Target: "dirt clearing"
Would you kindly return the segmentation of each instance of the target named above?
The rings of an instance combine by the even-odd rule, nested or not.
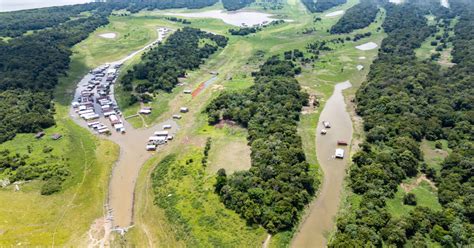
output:
[[[227,174],[231,174],[236,171],[250,170],[251,165],[251,161],[250,156],[251,152],[250,148],[247,144],[247,140],[235,140],[230,142],[222,140],[216,140],[216,142],[213,141],[212,147],[210,153],[210,157],[209,170],[213,172],[217,172],[220,168],[224,168]]]

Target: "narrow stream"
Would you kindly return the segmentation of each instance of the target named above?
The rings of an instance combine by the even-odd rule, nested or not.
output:
[[[336,85],[333,94],[328,100],[320,116],[319,123],[317,127],[316,148],[317,156],[320,166],[324,174],[322,184],[316,199],[310,205],[309,210],[302,223],[292,242],[291,247],[299,248],[312,247],[327,247],[327,235],[331,232],[334,227],[336,214],[338,210],[341,197],[341,192],[343,188],[343,181],[346,174],[346,170],[349,160],[350,144],[352,136],[352,124],[350,116],[346,109],[346,106],[342,92],[343,90],[351,87],[351,83],[347,81]],[[340,148],[344,149],[344,159],[338,159],[334,158],[335,148]],[[321,121],[329,121],[332,127],[327,129],[327,134],[323,135],[319,132],[324,128]],[[348,146],[338,146],[338,141],[344,141],[348,143]]]

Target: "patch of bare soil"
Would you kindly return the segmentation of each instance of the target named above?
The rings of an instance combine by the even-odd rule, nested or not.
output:
[[[88,247],[92,248],[93,247],[110,247],[110,243],[109,242],[112,229],[112,219],[109,215],[109,217],[102,217],[95,220],[90,229],[88,233],[89,240],[88,245]]]
[[[303,106],[302,110],[301,111],[302,114],[310,114],[315,112],[318,108],[320,104],[320,101],[321,97],[317,95],[313,94],[310,94],[309,97],[308,102],[308,106]]]
[[[420,183],[424,181],[428,183],[434,190],[437,190],[437,188],[435,184],[430,180],[427,178],[425,174],[421,174],[417,179],[412,182],[408,184],[406,183],[401,183],[401,185],[400,185],[405,192],[407,193],[411,191],[415,188],[419,186]]]
[[[236,171],[250,170],[251,166],[251,161],[250,157],[251,151],[250,147],[247,145],[246,141],[242,140],[243,141],[232,141],[224,144],[220,146],[215,150],[214,149],[215,154],[210,162],[209,170],[216,172],[221,168],[225,169],[227,174],[230,174]]]

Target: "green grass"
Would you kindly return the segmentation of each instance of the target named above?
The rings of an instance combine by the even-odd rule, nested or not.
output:
[[[442,208],[438,200],[436,191],[433,190],[429,184],[423,181],[415,188],[410,192],[415,194],[417,202],[417,206],[427,207],[433,210],[438,211],[442,209]],[[400,187],[398,187],[398,191],[395,195],[394,199],[387,200],[387,209],[390,214],[395,217],[400,217],[408,215],[415,207],[403,204],[403,198],[406,192]]]
[[[47,135],[40,140],[36,140],[32,134],[19,134],[14,140],[3,143],[0,149],[9,149],[24,154],[28,145],[33,146],[32,160],[48,158],[40,151],[43,146],[53,146],[53,153],[67,161],[71,174],[64,183],[62,191],[50,196],[42,196],[39,191],[43,182],[37,180],[21,185],[21,190],[13,193],[13,185],[0,190],[0,220],[0,229],[3,233],[0,242],[0,246],[7,246],[20,244],[24,246],[49,246],[53,244],[60,246],[82,242],[83,236],[87,231],[93,220],[103,215],[103,207],[106,196],[108,180],[112,165],[118,155],[118,147],[111,142],[95,138],[86,130],[78,126],[68,119],[61,119],[57,121],[57,126],[46,130]],[[49,135],[56,132],[62,133],[64,137],[56,142],[50,139]]]
[[[442,43],[438,42],[438,45],[434,46],[431,45],[431,42],[436,41],[436,35],[441,35],[442,36],[444,32],[444,28],[440,27],[438,32],[433,35],[428,37],[421,45],[420,47],[415,50],[416,56],[421,60],[426,60],[431,59],[431,55],[438,53],[435,48]],[[451,53],[453,46],[451,42],[447,42],[447,48],[446,48],[439,52],[441,56],[437,61],[441,66],[445,66],[449,65],[449,64],[452,59]],[[433,16],[427,16],[428,24],[433,26],[437,25],[437,23]],[[453,19],[450,24],[450,28],[454,27],[458,21],[458,19]],[[454,37],[454,31],[448,31],[449,37]]]
[[[249,226],[234,212],[228,209],[220,202],[219,198],[214,192],[214,188],[215,178],[205,174],[206,170],[201,163],[202,155],[202,149],[190,148],[183,152],[172,162],[168,164],[159,164],[155,170],[156,176],[154,180],[160,185],[155,188],[157,200],[160,206],[162,206],[169,221],[173,223],[175,236],[180,240],[184,240],[187,245],[194,247],[254,247],[265,238],[265,232],[263,228],[256,226]]]

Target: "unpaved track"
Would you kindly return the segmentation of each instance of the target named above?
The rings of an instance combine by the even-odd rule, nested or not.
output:
[[[346,81],[335,86],[334,92],[327,102],[320,116],[317,132],[316,145],[318,161],[324,174],[323,181],[317,197],[310,205],[308,212],[301,225],[292,242],[291,247],[298,248],[314,248],[327,246],[327,236],[334,227],[335,217],[339,207],[341,192],[343,188],[343,183],[349,159],[349,146],[340,148],[344,148],[345,152],[345,159],[333,159],[338,140],[342,140],[350,142],[352,135],[352,124],[349,113],[347,112],[342,90],[351,87],[350,82]],[[329,121],[332,127],[328,131],[327,135],[321,135],[320,131],[323,127],[321,122],[324,120]]]

